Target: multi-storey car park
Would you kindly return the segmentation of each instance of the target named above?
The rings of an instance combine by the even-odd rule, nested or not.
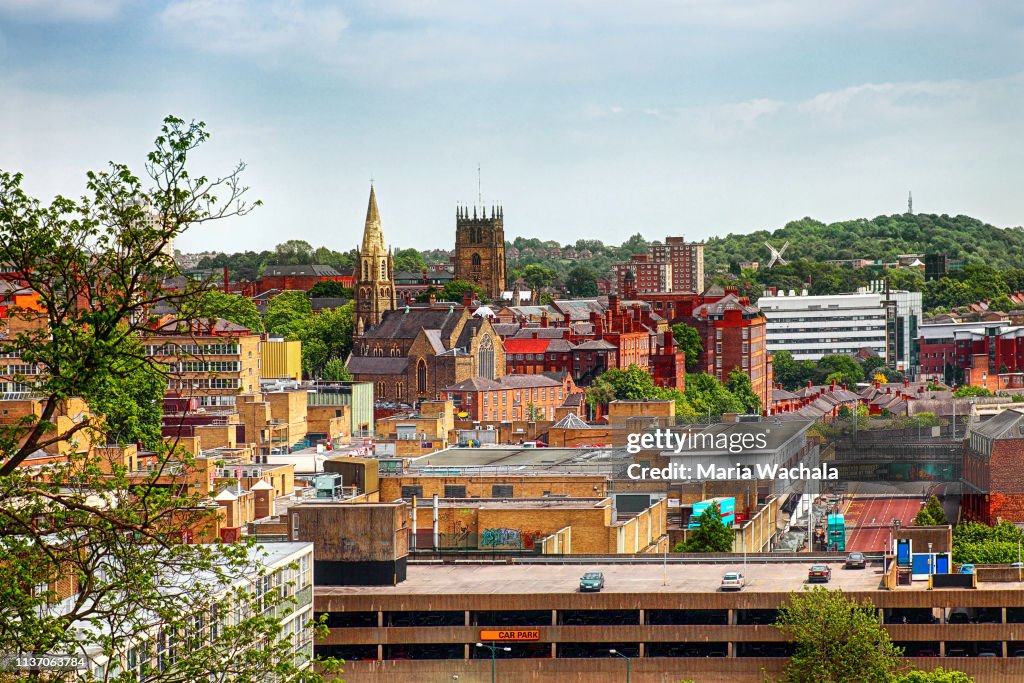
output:
[[[644,563],[499,563],[411,564],[405,582],[384,586],[316,586],[315,612],[326,615],[330,635],[316,645],[318,654],[344,657],[347,681],[490,681],[493,644],[497,681],[585,680],[594,683],[626,681],[626,656],[632,681],[759,681],[781,674],[794,647],[774,624],[778,609],[793,592],[805,590],[811,558],[768,562],[762,557],[744,564],[742,558],[691,564],[663,564],[655,557]],[[1024,591],[1014,569],[981,571],[975,588],[928,589],[926,582],[897,586],[883,570],[880,555],[864,570],[844,569],[840,558],[831,558],[832,578],[827,587],[875,604],[881,621],[915,668],[931,670],[939,665],[964,671],[981,681],[1024,680]],[[579,593],[579,576],[592,569],[603,572],[606,586],[598,593]],[[723,573],[738,570],[746,574],[746,588],[733,592],[718,591]]]

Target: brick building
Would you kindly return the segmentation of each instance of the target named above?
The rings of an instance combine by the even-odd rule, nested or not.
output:
[[[489,218],[487,207],[473,207],[471,216],[469,208],[459,206],[457,210],[456,221],[456,235],[454,265],[455,279],[472,283],[480,287],[487,298],[494,299],[500,298],[505,289],[506,279],[505,245],[503,225],[503,207],[492,207]]]
[[[200,407],[233,407],[238,394],[259,391],[261,375],[260,350],[261,338],[246,328],[222,319],[204,319],[189,323],[169,318],[139,338],[146,355],[168,366],[168,393],[198,398]]]
[[[960,323],[920,326],[920,349],[921,379],[934,380],[951,384],[962,384],[984,387],[992,391],[1024,388],[1024,328],[1004,321],[979,323]]]
[[[407,306],[399,310],[386,312],[379,324],[355,339],[347,366],[355,380],[374,384],[376,401],[401,402],[412,405],[422,399],[436,399],[445,387],[476,377],[494,380],[504,375],[506,363],[502,345],[487,319],[474,318],[467,307],[445,303],[416,308]]]
[[[468,413],[468,419],[473,421],[544,420],[553,420],[556,411],[570,395],[580,392],[569,374],[557,379],[545,374],[528,375],[508,375],[495,379],[476,377],[445,387],[442,397],[453,401],[456,410]]]
[[[751,303],[747,297],[739,297],[735,290],[731,290],[721,299],[713,303],[706,303],[694,309],[692,323],[699,333],[704,350],[699,362],[699,369],[724,382],[732,370],[738,368],[750,377],[753,392],[761,399],[762,407],[766,408],[771,405],[773,381],[771,363],[766,347],[766,320],[760,309]]]
[[[971,426],[964,449],[962,476],[964,484],[964,494],[962,498],[962,514],[968,519],[980,521],[986,524],[994,524],[999,521],[1024,522],[1024,470],[1020,467],[1024,458],[1024,412],[1017,409],[1008,409],[988,420]]]
[[[347,287],[353,286],[354,280],[353,275],[344,275],[331,266],[322,264],[306,264],[304,265],[267,265],[263,276],[258,282],[257,289],[261,292],[273,289],[310,291],[318,282],[338,282]]]
[[[616,265],[617,291],[624,295],[630,290],[638,293],[657,292],[702,292],[704,288],[704,243],[698,242],[688,243],[682,236],[666,237],[665,243],[660,245],[649,245],[647,254],[634,254],[629,262]]]
[[[647,254],[633,254],[628,262],[616,265],[617,291],[622,294],[630,291],[642,293],[647,292],[673,291],[673,279],[672,264],[666,261],[654,260]]]

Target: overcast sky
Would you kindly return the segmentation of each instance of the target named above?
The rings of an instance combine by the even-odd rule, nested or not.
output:
[[[245,159],[252,195],[266,203],[254,215],[187,233],[176,245],[184,251],[265,249],[291,237],[346,250],[360,241],[370,177],[374,177],[386,239],[395,247],[452,248],[456,203],[477,199],[477,164],[481,164],[483,202],[504,204],[507,238],[523,235],[570,242],[582,237],[618,243],[636,231],[651,239],[680,234],[692,239],[777,227],[806,215],[828,221],[901,212],[911,189],[918,212],[969,214],[1003,227],[1024,224],[1024,2],[790,0],[603,0],[577,1],[397,0],[322,2],[315,0],[0,0],[0,169],[25,171],[27,189],[41,197],[82,192],[84,171],[118,159],[140,170],[164,114],[205,120],[214,137],[196,160],[196,169],[212,176]]]

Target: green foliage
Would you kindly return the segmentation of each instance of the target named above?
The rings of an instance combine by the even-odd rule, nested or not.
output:
[[[253,333],[258,334],[264,332],[264,325],[256,307],[248,297],[232,294],[227,294],[215,289],[208,291],[203,295],[199,317],[222,318],[229,321],[247,328]]]
[[[585,265],[577,265],[570,270],[565,280],[565,284],[570,296],[578,298],[598,296],[599,292],[597,281],[598,274],[592,267]]]
[[[870,378],[874,375],[876,370],[885,368],[885,359],[879,356],[871,356],[861,361],[861,367],[865,377]]]
[[[708,415],[716,416],[728,412],[744,413],[744,406],[741,400],[734,395],[714,377],[705,373],[694,373],[687,376],[685,391],[685,398],[697,415]]]
[[[350,302],[344,306],[309,315],[300,320],[294,327],[290,337],[302,341],[302,356],[303,372],[306,377],[339,381],[350,379],[347,372],[341,373],[336,362],[344,363],[351,350],[354,322],[354,304]]]
[[[316,283],[307,293],[308,298],[339,298],[352,299],[354,295],[353,289],[345,286],[340,282],[327,280],[323,280]]]
[[[700,357],[704,351],[700,336],[696,328],[690,326],[683,323],[678,323],[672,326],[672,331],[675,342],[685,354],[687,371],[692,372],[697,369]]]
[[[266,313],[264,317],[264,323],[269,333],[287,338],[297,338],[297,333],[299,329],[312,314],[312,307],[309,299],[303,291],[286,291],[272,298],[268,304]]]
[[[728,390],[743,406],[743,411],[747,414],[760,414],[761,410],[761,400],[753,390],[749,376],[741,371],[739,368],[735,368],[729,373],[726,385]]]
[[[122,340],[118,355],[113,360],[109,373],[102,376],[90,393],[83,396],[93,413],[104,418],[106,441],[111,444],[142,443],[145,448],[157,449],[161,444],[162,403],[167,383],[167,375],[162,368],[148,362],[143,350],[134,338],[127,337]]]
[[[895,677],[894,683],[974,683],[974,679],[966,674],[962,672],[954,670],[947,670],[940,667],[930,672],[915,670],[900,674]]]
[[[557,275],[554,269],[540,265],[532,264],[526,266],[522,271],[521,276],[529,288],[535,291],[552,285]]]
[[[394,253],[394,268],[395,272],[408,272],[419,273],[427,268],[427,263],[422,253],[415,249],[409,248],[407,249],[397,249]]]
[[[332,358],[323,364],[319,379],[330,381],[339,381],[343,382],[352,381],[352,377],[344,363],[343,359],[339,358]]]
[[[823,378],[825,384],[834,380],[838,383],[844,383],[851,387],[865,379],[864,370],[852,357],[843,355],[832,355],[821,358],[818,362],[817,375]]]
[[[817,371],[817,365],[812,361],[795,361],[790,351],[782,351],[773,352],[773,369],[775,381],[782,384],[784,389],[792,391],[806,385],[809,380],[813,382]]]
[[[126,661],[129,647],[158,641],[155,624],[172,636],[175,655],[160,668],[144,663],[142,677],[127,672],[110,676],[120,683],[141,679],[155,683],[206,680],[212,672],[227,672],[237,682],[321,680],[315,671],[298,672],[291,660],[294,633],[285,633],[279,616],[295,611],[296,603],[283,589],[257,595],[263,570],[252,559],[261,551],[249,544],[187,544],[179,542],[190,529],[202,532],[210,520],[209,497],[185,478],[198,464],[191,454],[171,451],[151,428],[166,372],[138,348],[137,334],[150,330],[148,312],[159,304],[169,304],[187,324],[187,315],[201,310],[207,285],[191,281],[181,291],[166,292],[160,284],[181,274],[163,252],[168,242],[192,226],[249,212],[240,179],[243,164],[219,180],[191,173],[186,161],[209,137],[204,124],[167,117],[146,166],[153,189],[147,191],[126,165],[112,163],[107,171],[87,173],[86,192],[76,201],[59,196],[48,206],[21,190],[22,175],[0,171],[0,259],[38,295],[44,323],[0,339],[0,352],[16,354],[41,370],[30,381],[42,413],[0,427],[0,641],[5,650],[44,653],[96,650],[112,661]],[[154,448],[154,468],[144,473],[108,453],[94,450],[48,465],[45,477],[18,465],[39,448],[49,451],[88,432],[94,443],[118,443],[139,438]],[[57,405],[74,396],[86,397],[107,421],[83,417],[68,424],[55,420]],[[218,632],[199,632],[193,615],[218,617]],[[78,596],[62,602],[55,589],[74,577]],[[242,576],[246,579],[235,590],[227,587]]]
[[[893,645],[886,630],[880,624],[876,614],[876,608],[867,600],[861,603],[847,596],[840,590],[833,591],[820,586],[800,593],[793,593],[786,604],[780,606],[778,626],[795,645],[796,651],[786,669],[786,679],[797,683],[846,683],[854,681],[866,683],[889,683],[899,665],[900,649]]]
[[[949,524],[942,506],[936,495],[931,495],[925,507],[934,523],[940,525]]]
[[[992,564],[1005,564],[1017,561],[1018,555],[1018,544],[1022,539],[1022,532],[1010,522],[1004,521],[992,527],[976,522],[967,522],[960,524],[953,531],[953,559],[954,563]]]
[[[428,301],[430,296],[433,295],[436,301],[440,301],[462,303],[466,292],[472,292],[474,297],[478,299],[482,299],[484,295],[483,290],[471,283],[459,280],[454,280],[444,285],[440,290],[434,287],[429,287],[423,292],[416,297],[416,301],[422,303]]]
[[[729,552],[733,549],[734,535],[733,531],[724,524],[718,504],[712,504],[706,508],[699,518],[699,526],[691,531],[688,539],[684,542],[677,544],[674,550],[676,552],[699,553],[718,553]]]
[[[991,391],[984,387],[969,385],[962,385],[955,390],[952,395],[956,398],[969,397],[990,397],[994,395]]]

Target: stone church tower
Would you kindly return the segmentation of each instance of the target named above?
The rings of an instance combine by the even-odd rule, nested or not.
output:
[[[457,219],[455,253],[455,279],[470,282],[480,287],[489,298],[499,299],[505,288],[506,280],[505,244],[503,226],[503,210],[500,206],[491,208],[490,217],[485,206],[478,209],[474,205],[471,215],[469,207],[457,207]]]
[[[371,184],[369,200],[356,276],[355,293],[355,334],[360,335],[380,322],[385,311],[394,310],[396,306],[396,295],[393,278],[393,255],[385,244],[374,189]]]

